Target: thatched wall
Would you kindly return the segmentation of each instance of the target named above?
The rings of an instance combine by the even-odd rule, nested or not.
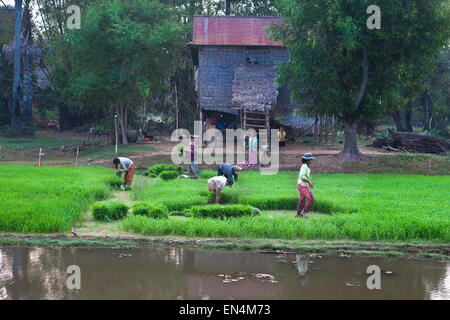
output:
[[[244,108],[253,111],[263,111],[267,109],[271,109],[277,104],[278,90],[277,86],[274,81],[276,74],[274,67],[256,64],[246,64],[235,68],[234,73],[234,79],[232,85],[232,104],[236,107]]]
[[[234,77],[234,71],[237,66],[244,65],[250,60],[255,61],[260,65],[273,66],[279,61],[287,61],[289,57],[286,49],[279,47],[254,47],[232,46],[200,46],[198,50],[199,73],[198,74],[198,85],[200,104],[201,109],[206,110],[212,110],[237,114],[237,111],[232,109],[232,84]],[[292,106],[290,102],[289,92],[286,87],[281,87],[279,91],[277,104],[277,108],[291,110]]]

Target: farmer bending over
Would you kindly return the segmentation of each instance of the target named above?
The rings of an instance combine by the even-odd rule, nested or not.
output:
[[[311,191],[313,189],[313,185],[310,181],[310,170],[309,166],[311,162],[314,158],[311,153],[306,153],[303,157],[299,176],[298,181],[298,189],[300,193],[300,197],[298,205],[296,218],[302,217],[307,218],[307,214],[314,202],[314,197]]]
[[[208,180],[208,184],[209,192],[215,192],[216,194],[216,201],[219,205],[221,201],[221,191],[225,189],[225,187],[229,184],[226,177],[221,176],[217,176]]]
[[[123,171],[124,173],[125,171],[124,182],[124,187],[129,186],[131,187],[133,179],[136,166],[135,165],[133,161],[127,158],[121,157],[113,159],[113,163],[117,171],[119,168],[119,164],[122,169],[115,174],[120,177]]]
[[[218,176],[225,176],[230,187],[230,189],[236,180],[237,183],[239,173],[242,169],[241,167],[237,166],[233,166],[230,164],[220,164],[218,168]],[[233,179],[234,176],[234,181]]]

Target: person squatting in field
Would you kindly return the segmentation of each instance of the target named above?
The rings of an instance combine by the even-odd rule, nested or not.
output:
[[[314,158],[311,153],[306,153],[302,159],[302,164],[299,175],[298,182],[298,189],[300,193],[300,197],[298,205],[296,218],[302,217],[304,218],[308,218],[307,216],[315,200],[313,195],[311,191],[314,187],[310,180],[311,172],[309,166],[311,162]]]
[[[114,165],[116,170],[119,170],[119,164],[122,169],[116,173],[120,177],[123,171],[124,173],[125,171],[124,182],[123,186],[126,187],[128,186],[131,187],[133,179],[136,166],[133,161],[127,158],[121,157],[113,159],[113,163]]]
[[[225,176],[230,187],[230,189],[236,180],[237,183],[238,179],[238,176],[240,171],[242,171],[242,168],[238,166],[233,166],[230,164],[225,163],[218,166],[218,169],[217,176]],[[234,181],[233,179],[234,176]]]
[[[215,192],[216,196],[216,201],[219,205],[221,202],[221,191],[225,189],[225,187],[229,185],[229,183],[226,177],[222,176],[217,176],[208,180],[208,186],[209,192]]]

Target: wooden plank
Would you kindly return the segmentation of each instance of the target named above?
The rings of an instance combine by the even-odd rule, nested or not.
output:
[[[246,113],[251,114],[255,114],[266,115],[266,113],[264,112],[254,111],[246,110]]]
[[[267,120],[264,118],[258,118],[260,119],[254,118],[246,118],[246,120],[257,121],[261,121],[265,122]]]
[[[251,127],[262,128],[266,128],[266,126],[264,125],[260,125],[250,124],[246,124],[247,127]]]

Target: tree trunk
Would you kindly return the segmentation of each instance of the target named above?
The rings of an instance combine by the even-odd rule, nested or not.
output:
[[[32,113],[33,91],[32,83],[33,71],[33,60],[32,56],[29,51],[32,46],[32,28],[30,6],[30,1],[28,0],[25,7],[23,17],[24,38],[25,54],[23,63],[24,65],[23,96],[23,120],[26,134],[33,134]]]
[[[226,2],[226,6],[225,15],[229,16],[231,13],[231,1],[233,0],[225,0]]]
[[[122,135],[122,144],[127,145],[128,143],[127,131],[126,114],[126,108],[128,108],[124,105],[122,105],[116,104],[116,113],[119,117],[119,122],[121,127]]]
[[[431,124],[432,120],[432,103],[430,94],[428,90],[426,90],[421,96],[425,119],[424,127],[424,131],[430,132],[429,131],[431,130],[432,126]]]
[[[398,110],[392,112],[392,117],[394,121],[396,127],[396,131],[399,132],[405,132],[406,130],[403,125],[402,122],[401,112]]]
[[[406,107],[405,110],[405,128],[407,131],[408,132],[413,132],[412,117],[412,102],[409,102]]]
[[[59,130],[62,131],[71,129],[71,122],[70,120],[68,107],[63,103],[59,103],[58,107],[59,115]]]
[[[11,127],[14,134],[18,135],[22,135],[22,126],[20,110],[20,89],[21,67],[21,49],[22,13],[23,13],[22,6],[22,0],[15,0],[15,10],[16,14],[15,21],[15,31],[14,54],[14,70],[13,93],[13,105],[11,115]]]
[[[359,161],[365,159],[365,158],[359,150],[357,143],[357,137],[358,119],[353,117],[347,116],[343,118],[345,138],[344,148],[339,155],[340,160],[341,158],[341,163],[348,161]]]
[[[23,117],[24,125],[27,134],[32,134],[33,130],[32,119],[32,105],[33,95],[32,90],[33,92],[32,83],[32,64],[29,58],[25,58],[24,65],[25,69],[24,76],[24,80],[23,103]]]
[[[316,115],[314,127],[314,143],[318,143],[319,129],[319,117]]]

